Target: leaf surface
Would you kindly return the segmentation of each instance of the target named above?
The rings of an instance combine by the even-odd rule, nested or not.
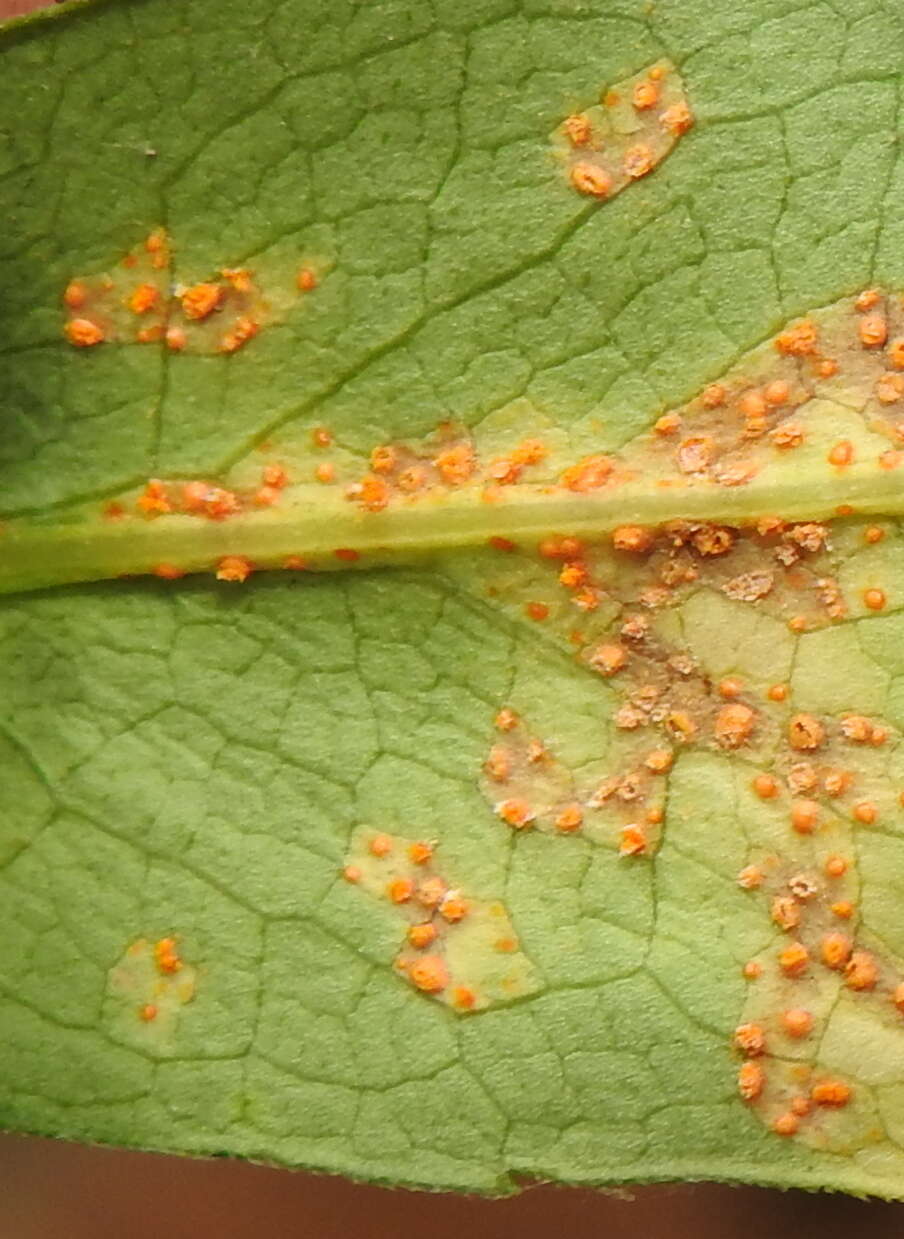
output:
[[[504,1193],[522,1174],[590,1184],[711,1177],[904,1196],[904,942],[901,929],[904,550],[899,450],[904,218],[897,136],[904,31],[894,6],[528,0],[520,4],[111,0],[12,25],[0,35],[1,308],[0,613],[1,1118],[10,1128],[177,1151],[242,1155],[392,1182]],[[659,119],[686,101],[693,124]],[[72,321],[101,324],[94,343]]]

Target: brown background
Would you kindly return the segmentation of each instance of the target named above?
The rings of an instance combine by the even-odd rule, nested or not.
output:
[[[512,1199],[493,1201],[379,1189],[330,1178],[223,1160],[206,1161],[83,1147],[54,1141],[0,1136],[0,1239],[295,1239],[393,1239],[401,1231],[417,1230],[430,1239],[531,1239],[538,1237],[636,1239],[748,1239],[757,1233],[775,1239],[853,1239],[889,1239],[904,1231],[904,1206],[859,1201],[837,1196],[706,1185],[645,1188],[620,1196],[567,1188],[531,1187]],[[47,0],[0,0],[0,20],[41,6]]]

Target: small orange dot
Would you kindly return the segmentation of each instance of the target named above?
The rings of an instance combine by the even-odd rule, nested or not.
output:
[[[783,683],[778,683],[771,686],[768,690],[767,695],[770,700],[777,702],[781,702],[787,699],[789,691],[788,685]]]
[[[772,1127],[773,1131],[782,1136],[789,1137],[795,1135],[799,1128],[799,1122],[798,1118],[792,1111],[788,1111],[779,1115],[773,1120]]]
[[[886,602],[886,594],[880,589],[876,588],[866,589],[863,595],[863,600],[866,607],[877,612],[885,608]]]
[[[759,962],[752,960],[745,963],[742,969],[742,974],[746,980],[754,980],[759,978],[763,972],[763,967]]]
[[[855,821],[860,823],[869,825],[876,822],[878,815],[877,806],[873,802],[867,801],[863,801],[854,806],[852,815]]]
[[[155,1019],[158,1013],[158,1009],[156,1005],[152,1004],[145,1004],[140,1008],[139,1013],[140,1018],[145,1022],[149,1022]]]
[[[865,530],[864,535],[865,541],[871,544],[879,543],[885,536],[885,531],[882,527],[876,526],[870,526]]]
[[[409,901],[412,895],[414,887],[413,883],[410,879],[404,878],[397,878],[390,882],[387,887],[387,893],[391,901],[395,903],[403,903]]]
[[[846,873],[848,866],[848,860],[839,854],[833,854],[826,858],[824,865],[824,871],[827,876],[838,878],[842,876]]]
[[[546,620],[549,615],[549,606],[544,603],[534,601],[526,604],[525,611],[528,617],[533,620],[539,622]]]
[[[732,699],[737,697],[743,689],[743,682],[734,677],[728,677],[723,679],[719,682],[718,689],[720,696],[726,699]]]
[[[791,820],[794,830],[801,834],[809,834],[813,832],[818,822],[819,816],[819,805],[813,800],[799,800],[792,807]]]
[[[369,844],[369,851],[376,857],[383,858],[390,854],[393,846],[391,837],[386,834],[378,834],[372,838]]]
[[[770,774],[763,773],[756,776],[753,781],[752,785],[756,795],[763,799],[771,799],[778,795],[779,787],[777,780]]]
[[[854,451],[852,443],[846,439],[835,444],[830,451],[827,458],[830,464],[840,467],[846,466],[852,463],[854,456]]]

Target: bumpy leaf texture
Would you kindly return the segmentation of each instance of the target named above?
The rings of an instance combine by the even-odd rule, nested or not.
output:
[[[151,1148],[247,1156],[392,1182],[504,1193],[523,1175],[594,1184],[712,1177],[904,1196],[904,620],[904,420],[904,181],[898,143],[904,24],[893,0],[810,4],[776,0],[387,0],[108,0],[11,25],[0,34],[0,412],[0,927],[0,1117],[9,1128]]]

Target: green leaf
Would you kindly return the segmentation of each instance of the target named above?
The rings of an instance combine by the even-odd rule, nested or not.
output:
[[[12,24],[0,34],[0,342],[0,506],[0,926],[0,1119],[19,1130],[176,1151],[237,1155],[434,1188],[508,1192],[522,1175],[591,1184],[709,1177],[904,1197],[904,948],[897,909],[904,872],[904,659],[902,196],[897,134],[904,28],[894,6],[620,0],[343,3],[107,0]]]

